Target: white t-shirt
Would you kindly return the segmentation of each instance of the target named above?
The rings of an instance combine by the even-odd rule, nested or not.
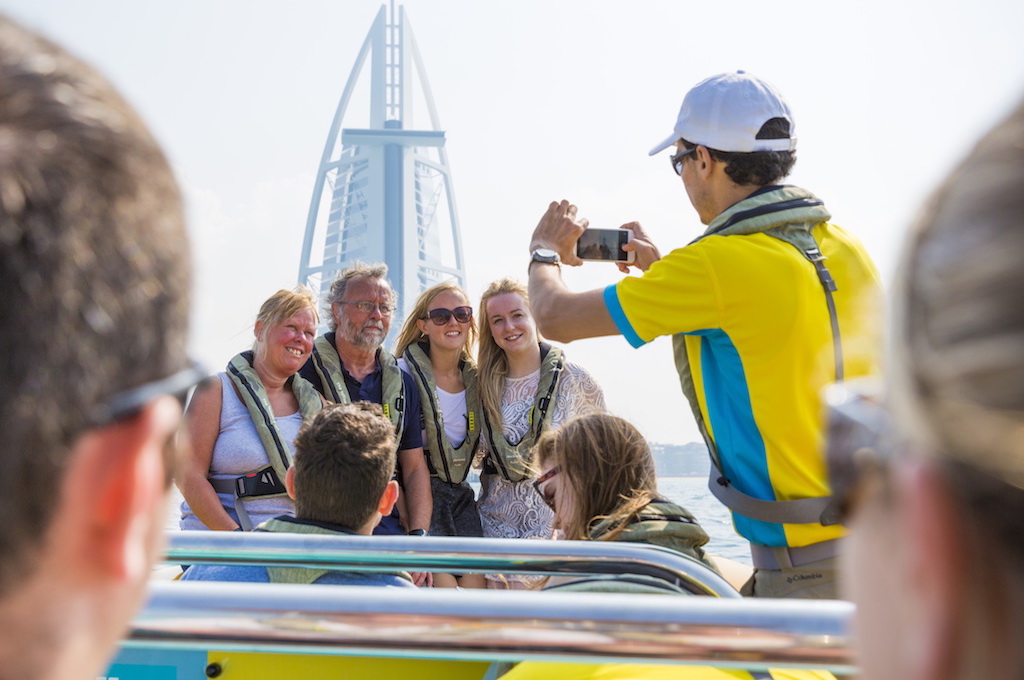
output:
[[[453,447],[458,447],[466,438],[468,427],[468,418],[466,398],[466,393],[464,389],[455,393],[448,392],[436,386],[436,395],[443,419],[445,435]],[[399,357],[398,364],[402,370],[412,374],[405,359]],[[430,445],[426,437],[426,432],[424,428],[423,434],[424,448],[429,449]],[[421,405],[425,402],[421,398]]]

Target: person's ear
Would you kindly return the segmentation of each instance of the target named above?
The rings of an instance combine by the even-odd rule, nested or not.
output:
[[[714,158],[712,157],[708,148],[702,145],[698,145],[694,154],[694,161],[698,174],[704,175],[710,173],[714,165]]]
[[[162,397],[146,405],[135,416],[85,433],[73,444],[68,467],[58,500],[60,516],[54,524],[62,529],[56,539],[66,542],[67,555],[80,575],[115,581],[146,579],[160,547],[166,517],[168,492],[165,447],[173,445],[173,435],[181,420],[181,407],[173,397]]]
[[[254,325],[254,335],[257,339],[261,338],[262,329],[264,324],[262,320],[257,320]]]
[[[960,663],[958,641],[961,637],[961,627],[969,614],[966,600],[973,588],[967,579],[967,558],[963,538],[968,530],[946,480],[933,464],[912,463],[899,473],[899,491],[906,518],[906,548],[908,552],[908,573],[915,575],[907,586],[913,589],[912,600],[917,605],[911,613],[916,619],[907,649],[911,668],[915,669],[915,678],[940,679],[951,674]]]
[[[384,491],[379,501],[377,509],[381,516],[385,517],[390,515],[399,496],[399,486],[397,480],[390,480],[386,486]]]
[[[422,319],[418,319],[416,322],[417,327],[421,334],[421,336],[427,336],[425,331],[426,327],[426,322]]]
[[[284,481],[285,488],[288,495],[293,501],[296,500],[295,485],[295,467],[294,464],[287,468],[286,475]]]

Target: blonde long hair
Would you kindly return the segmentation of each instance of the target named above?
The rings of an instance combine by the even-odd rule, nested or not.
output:
[[[453,282],[442,282],[432,286],[421,293],[409,313],[395,343],[394,353],[395,357],[401,357],[409,346],[420,339],[423,335],[418,327],[417,321],[426,317],[432,302],[441,294],[449,292],[459,295],[469,304],[469,298],[463,289]],[[470,323],[465,344],[462,349],[462,358],[471,362],[472,358],[470,347],[477,343],[477,331],[476,320],[472,319]]]
[[[520,295],[529,311],[529,299],[526,285],[510,276],[492,282],[483,293],[479,307],[479,315],[481,326],[478,343],[477,360],[479,375],[479,388],[482,404],[494,428],[500,430],[502,422],[501,403],[505,379],[508,373],[508,361],[504,351],[497,345],[489,328],[487,305],[490,300],[503,294],[514,293]]]
[[[628,420],[603,412],[595,412],[572,419],[543,434],[534,448],[535,474],[556,465],[561,465],[562,490],[571,494],[570,518],[558,518],[560,528],[567,540],[590,540],[592,527],[603,520],[613,519],[613,529],[596,540],[614,540],[643,508],[658,498],[655,463],[649,447],[642,434]]]

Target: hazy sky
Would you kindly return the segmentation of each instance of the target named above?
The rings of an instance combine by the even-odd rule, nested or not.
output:
[[[649,158],[646,151],[669,133],[687,88],[710,74],[742,68],[774,83],[786,97],[796,117],[799,159],[790,181],[818,194],[833,213],[833,220],[859,233],[888,282],[893,279],[901,235],[933,185],[1024,93],[1024,4],[1018,0],[807,2],[564,1],[412,0],[405,3],[428,73],[447,142],[474,305],[488,282],[502,275],[525,276],[529,233],[551,199],[573,199],[593,226],[610,227],[639,219],[664,252],[686,243],[703,230],[665,156]],[[3,10],[54,38],[103,70],[138,108],[168,152],[186,192],[197,266],[192,351],[216,370],[252,340],[252,321],[260,303],[277,288],[294,286],[313,181],[332,117],[359,48],[381,3],[377,0],[279,2],[188,0],[161,3],[105,0],[0,0]],[[636,422],[653,441],[681,443],[699,439],[674,375],[668,338],[634,351],[621,337],[569,344],[569,357],[590,369],[604,386],[610,409]],[[565,275],[575,290],[603,286],[620,276],[611,265],[589,264]]]

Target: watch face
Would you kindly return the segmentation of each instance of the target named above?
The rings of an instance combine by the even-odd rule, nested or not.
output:
[[[538,248],[533,253],[533,259],[542,262],[559,262],[560,260],[558,253],[553,250],[545,248]]]

